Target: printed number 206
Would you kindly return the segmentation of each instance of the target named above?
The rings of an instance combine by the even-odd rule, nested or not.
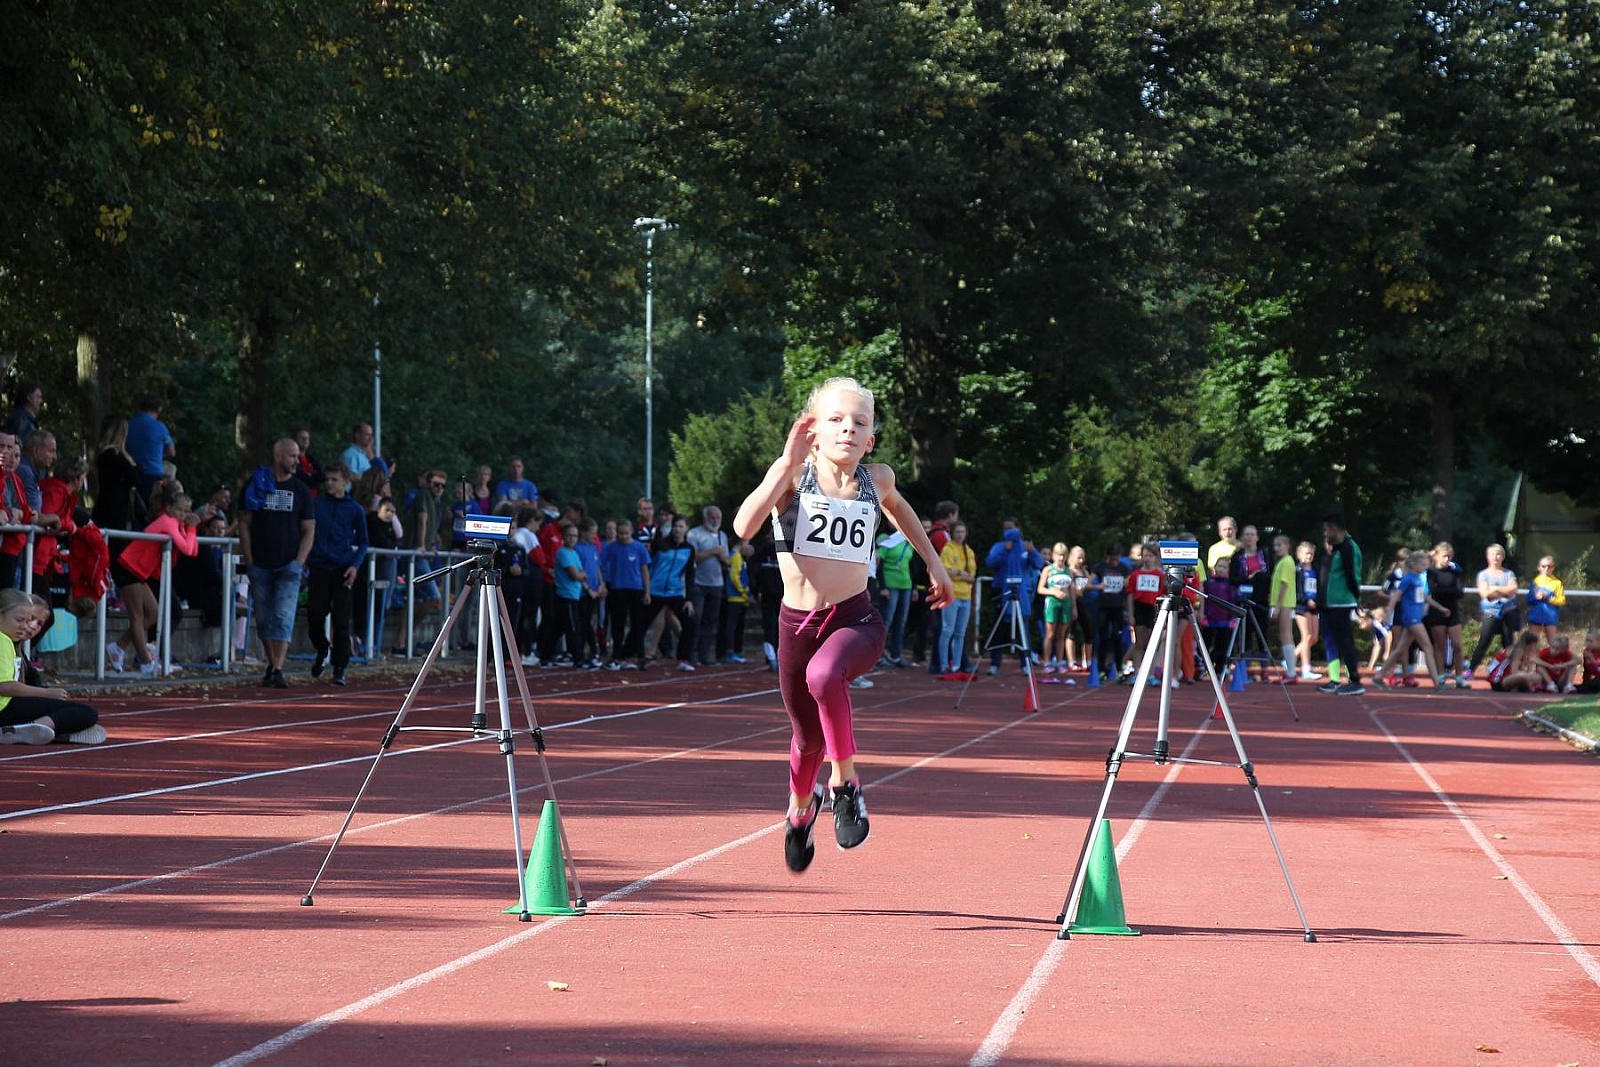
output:
[[[859,517],[849,522],[842,516],[833,517],[830,522],[829,516],[813,514],[809,517],[813,525],[806,541],[841,546],[847,543],[853,548],[862,548],[866,542],[866,520]]]

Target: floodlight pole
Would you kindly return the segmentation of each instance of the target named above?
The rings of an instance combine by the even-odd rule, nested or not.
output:
[[[653,238],[657,232],[675,229],[675,225],[661,218],[647,217],[637,217],[633,223],[635,230],[643,232],[646,238],[645,333],[645,462],[643,495],[647,499],[653,499],[652,485],[653,463]]]
[[[375,323],[374,330],[373,353],[374,360],[373,377],[373,451],[375,456],[382,456],[381,441],[381,348]],[[372,302],[375,318],[380,304],[380,297],[375,295]]]

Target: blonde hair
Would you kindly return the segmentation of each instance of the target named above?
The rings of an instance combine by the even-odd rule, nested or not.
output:
[[[33,597],[20,589],[14,588],[0,589],[0,616],[8,615],[23,607],[32,608],[33,604]]]
[[[1066,557],[1069,553],[1068,546],[1063,542],[1055,542],[1051,550],[1052,558],[1057,552]]]
[[[853,377],[843,376],[829,377],[813,388],[804,406],[804,412],[814,415],[817,402],[825,394],[835,389],[854,393],[863,398],[872,409],[873,434],[877,434],[878,426],[874,393]]]

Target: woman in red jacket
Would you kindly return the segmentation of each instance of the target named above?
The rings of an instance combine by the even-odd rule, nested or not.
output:
[[[111,565],[113,578],[128,611],[129,627],[127,634],[108,647],[113,669],[121,671],[125,662],[124,646],[131,648],[143,674],[155,674],[161,669],[146,641],[148,631],[158,620],[159,606],[149,581],[160,576],[162,542],[148,540],[134,540]],[[163,481],[152,493],[152,505],[157,515],[145,528],[145,533],[166,535],[177,550],[185,555],[194,556],[198,550],[197,533],[198,517],[191,513],[191,497]]]

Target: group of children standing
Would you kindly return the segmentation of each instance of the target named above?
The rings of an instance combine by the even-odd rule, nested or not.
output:
[[[1567,692],[1600,692],[1600,629],[1588,630],[1581,660],[1559,628],[1566,592],[1551,556],[1542,557],[1526,594],[1526,627],[1518,599],[1520,591],[1516,574],[1507,568],[1505,547],[1494,543],[1486,549],[1485,567],[1475,576],[1482,620],[1478,640],[1470,658],[1463,655],[1461,601],[1468,586],[1449,542],[1440,542],[1429,551],[1400,549],[1383,585],[1387,602],[1368,611],[1362,624],[1373,631],[1373,653],[1369,662],[1376,684],[1390,688],[1415,687],[1415,653],[1419,650],[1436,688],[1467,688],[1496,639],[1502,647],[1489,661],[1483,676],[1494,691]]]
[[[1552,557],[1543,557],[1527,594],[1527,629],[1522,628],[1517,576],[1504,568],[1505,548],[1494,544],[1486,551],[1486,566],[1475,578],[1484,623],[1470,660],[1462,648],[1462,602],[1470,586],[1447,541],[1428,550],[1400,551],[1382,586],[1382,602],[1355,612],[1361,627],[1372,633],[1373,650],[1366,667],[1381,688],[1418,687],[1414,667],[1420,658],[1434,687],[1467,689],[1497,636],[1503,646],[1483,675],[1493,689],[1600,692],[1600,630],[1590,631],[1581,660],[1558,629],[1565,593]],[[1253,676],[1261,675],[1259,663],[1273,662],[1285,683],[1323,680],[1313,664],[1320,633],[1321,581],[1316,545],[1278,534],[1262,546],[1253,526],[1235,532],[1227,518],[1218,526],[1223,538],[1205,555],[1204,576],[1190,575],[1183,590],[1210,659],[1217,666],[1245,659]],[[1031,589],[1043,600],[1042,681],[1074,684],[1071,673],[1096,671],[1098,681],[1131,683],[1155,626],[1157,602],[1166,584],[1156,545],[1140,545],[1125,556],[1121,544],[1107,545],[1101,562],[1089,567],[1084,548],[1057,542]],[[1193,633],[1181,619],[1175,685],[1198,678]],[[1152,671],[1151,684],[1160,682],[1160,667]]]

